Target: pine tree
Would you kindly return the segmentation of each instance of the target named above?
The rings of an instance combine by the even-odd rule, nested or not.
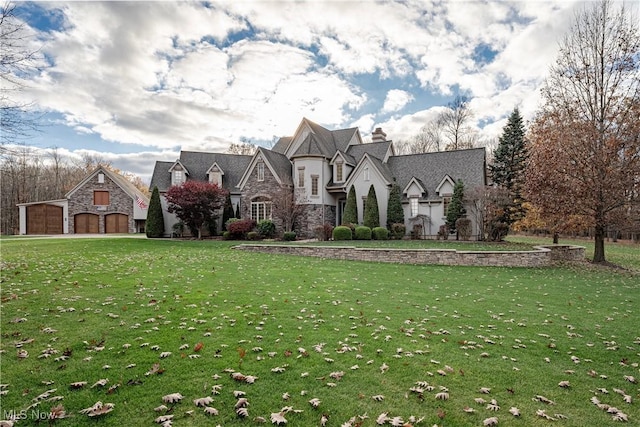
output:
[[[522,196],[523,188],[524,174],[528,153],[525,138],[525,130],[522,118],[517,107],[516,107],[511,114],[500,138],[499,143],[494,153],[494,161],[490,168],[493,182],[498,186],[507,189],[510,199],[510,204],[504,213],[502,221],[510,225],[518,220],[523,218],[525,213],[523,206],[524,201]]]
[[[450,231],[456,232],[456,222],[458,218],[462,217],[466,214],[466,210],[463,206],[464,192],[464,185],[462,181],[458,180],[455,185],[453,194],[446,213],[446,223]]]
[[[145,231],[148,238],[156,238],[164,236],[164,218],[158,189],[156,185],[153,189],[149,204],[145,226]]]
[[[223,231],[226,231],[226,223],[227,221],[235,216],[235,214],[231,200],[230,193],[228,192],[226,197],[224,209],[223,213],[222,226]]]
[[[363,221],[365,226],[372,229],[380,226],[379,215],[379,209],[375,189],[373,185],[371,185],[368,193],[367,200],[364,212],[364,216]]]
[[[353,185],[350,189],[348,194],[342,221],[343,224],[358,224],[358,219],[357,204],[355,188]]]
[[[387,227],[390,231],[393,224],[397,223],[404,224],[404,211],[402,207],[401,198],[401,189],[398,185],[394,184],[390,192],[389,197],[387,211]]]
[[[236,205],[235,214],[235,218],[241,219],[240,207],[240,203],[239,201]]]

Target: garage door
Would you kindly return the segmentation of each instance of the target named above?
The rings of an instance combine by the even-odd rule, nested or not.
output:
[[[63,208],[59,206],[44,204],[39,204],[35,205],[27,206],[27,234],[63,234]]]
[[[128,216],[123,214],[110,214],[105,217],[105,229],[106,233],[129,233],[128,224]]]
[[[74,231],[76,234],[99,233],[99,216],[94,214],[83,213],[85,214],[76,214],[74,217]]]

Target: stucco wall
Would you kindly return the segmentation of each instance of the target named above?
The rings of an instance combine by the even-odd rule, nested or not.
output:
[[[242,244],[235,247],[236,249],[267,253],[317,257],[333,259],[406,264],[422,264],[474,266],[537,267],[543,267],[551,265],[555,261],[579,261],[584,260],[584,247],[574,246],[552,246],[538,247],[532,251],[465,251],[430,249],[394,249],[372,248],[358,248],[347,246],[268,245],[264,244]]]

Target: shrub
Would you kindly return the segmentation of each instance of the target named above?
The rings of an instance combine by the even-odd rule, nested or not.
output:
[[[350,223],[343,223],[342,226],[348,227],[351,231],[352,235],[352,239],[355,239],[355,229],[357,225],[358,224]]]
[[[373,228],[380,226],[379,213],[379,209],[375,189],[372,184],[369,189],[368,195],[366,201],[365,210],[363,216],[363,221],[364,225],[372,229]]]
[[[232,238],[232,236],[230,232],[228,231],[224,231],[222,235],[223,239],[226,240],[231,240]]]
[[[255,231],[251,231],[246,234],[247,238],[247,240],[259,240],[261,235],[260,234],[259,232]]]
[[[257,231],[262,238],[273,238],[276,231],[276,227],[273,221],[265,219],[260,221],[257,225]]]
[[[371,240],[372,233],[371,228],[364,226],[359,226],[355,228],[355,239],[358,240]]]
[[[382,227],[376,227],[372,229],[372,236],[374,240],[388,240],[389,236],[389,232],[386,228]]]
[[[472,233],[472,227],[471,220],[464,217],[460,217],[456,222],[456,229],[458,234],[461,239],[465,241],[469,240]]]
[[[392,188],[389,195],[387,211],[387,226],[391,229],[393,234],[393,224],[400,224],[404,225],[404,211],[401,203],[402,191],[396,183]],[[403,229],[403,234],[400,238],[405,235]]]
[[[316,237],[318,240],[325,241],[330,239],[332,235],[334,227],[330,224],[326,222],[321,226],[317,227],[314,230]]]
[[[288,241],[294,241],[296,238],[296,233],[292,231],[288,231],[283,234],[283,240]]]
[[[145,228],[146,236],[149,238],[154,238],[163,237],[164,233],[164,220],[162,207],[157,186],[154,186],[150,201],[148,208]]]
[[[443,240],[448,240],[449,232],[449,228],[446,226],[448,225],[441,225],[437,234],[437,238],[439,241],[442,237]]]
[[[335,241],[346,240],[352,240],[352,233],[351,229],[347,226],[338,226],[334,228],[333,233],[333,238]]]
[[[358,221],[357,202],[356,197],[355,186],[351,186],[350,190],[349,190],[344,211],[343,218],[343,223],[357,223]]]
[[[405,236],[406,232],[406,227],[404,223],[393,223],[391,226],[391,235],[393,239],[401,239]]]
[[[243,220],[232,221],[228,221],[227,225],[227,229],[231,234],[234,239],[241,239],[246,238],[247,234],[252,231],[255,226],[255,221],[248,219],[241,219]]]
[[[184,233],[184,223],[180,221],[172,225],[173,234],[177,237],[182,237]]]
[[[223,226],[224,229],[227,230],[228,230],[229,223],[230,224],[234,222],[240,221],[240,219],[238,218],[231,218],[227,220],[226,220]]]

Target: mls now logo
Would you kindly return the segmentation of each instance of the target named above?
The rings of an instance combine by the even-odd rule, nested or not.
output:
[[[13,410],[7,411],[3,411],[3,419],[12,420],[25,420],[29,419],[34,420],[47,420],[53,417],[53,414],[50,412],[33,409],[31,411],[23,410],[17,411]]]

